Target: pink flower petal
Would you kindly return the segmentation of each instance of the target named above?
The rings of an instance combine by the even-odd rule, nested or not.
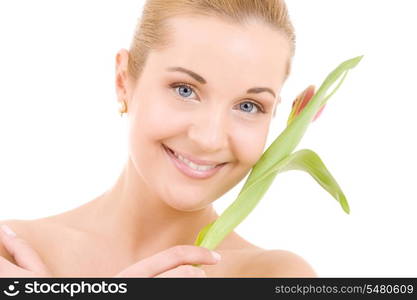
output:
[[[299,107],[295,113],[296,116],[300,113],[312,98],[314,95],[315,91],[315,87],[314,85],[310,85],[305,91],[302,100],[301,98],[301,103]]]
[[[313,122],[320,116],[327,103],[323,105],[320,109],[315,116],[312,121]]]

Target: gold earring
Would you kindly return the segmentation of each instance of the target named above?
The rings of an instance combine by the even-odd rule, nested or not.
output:
[[[120,103],[119,110],[120,116],[123,117],[123,113],[126,113],[127,111],[127,106],[125,101],[123,101]]]

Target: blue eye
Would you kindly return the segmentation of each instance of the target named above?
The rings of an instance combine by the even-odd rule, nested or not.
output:
[[[239,104],[239,108],[243,110],[244,112],[248,112],[249,114],[264,113],[265,113],[262,106],[252,101],[246,101]],[[193,93],[195,94],[194,90],[190,85],[183,83],[177,83],[179,84],[175,84],[171,85],[171,88],[175,89],[176,91],[178,90],[177,94],[184,98],[191,99],[193,98],[189,98]]]
[[[251,111],[253,111],[253,108],[256,108],[256,111],[254,113],[263,112],[259,105],[258,105],[253,102],[249,101],[245,101],[239,105],[242,110],[246,112],[252,113]]]
[[[180,84],[172,87],[175,89],[177,89],[179,90],[178,94],[183,97],[186,98],[187,98],[193,93],[194,93],[193,89],[189,86],[184,84]]]

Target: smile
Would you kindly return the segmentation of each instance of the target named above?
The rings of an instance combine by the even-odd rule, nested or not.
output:
[[[187,159],[166,146],[162,144],[164,150],[168,155],[170,159],[178,170],[185,175],[192,178],[200,179],[204,179],[212,176],[220,170],[226,163],[208,165],[198,164]]]

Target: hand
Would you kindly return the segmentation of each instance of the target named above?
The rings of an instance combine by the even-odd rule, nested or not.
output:
[[[0,277],[52,277],[50,272],[36,252],[25,240],[18,238],[14,232],[8,227],[1,225],[0,236],[1,243],[18,264],[16,265],[7,260],[0,255]]]
[[[213,251],[202,247],[187,245],[181,245],[172,247],[141,260],[125,269],[113,277],[196,277],[207,277],[204,271],[198,267],[191,266],[190,264],[215,264],[219,261],[212,255]]]

